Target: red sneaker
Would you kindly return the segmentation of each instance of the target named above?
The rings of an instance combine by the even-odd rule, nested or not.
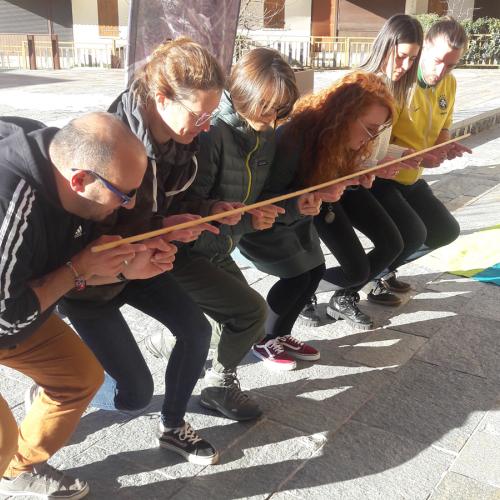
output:
[[[287,335],[282,337],[278,337],[278,340],[284,349],[287,354],[292,357],[297,359],[309,361],[315,361],[320,359],[320,352],[313,347],[297,339],[290,335]]]
[[[296,361],[291,357],[285,353],[284,349],[278,340],[279,339],[272,339],[262,344],[255,344],[252,348],[252,353],[258,358],[262,360],[267,367],[274,370],[285,371],[296,369]]]

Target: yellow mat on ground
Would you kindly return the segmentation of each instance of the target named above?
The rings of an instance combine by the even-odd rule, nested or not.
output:
[[[443,270],[453,274],[469,277],[481,281],[490,282],[500,285],[500,225],[485,229],[469,234],[461,236],[455,241],[449,245],[434,252],[433,256],[438,258],[444,263]]]

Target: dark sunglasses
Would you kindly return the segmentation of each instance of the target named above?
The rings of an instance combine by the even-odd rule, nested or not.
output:
[[[111,183],[103,177],[95,172],[91,170],[84,169],[72,168],[71,171],[83,171],[91,175],[103,184],[108,190],[112,192],[120,198],[121,202],[121,206],[125,206],[130,203],[137,193],[137,188],[134,189],[127,193],[124,193],[118,189]]]

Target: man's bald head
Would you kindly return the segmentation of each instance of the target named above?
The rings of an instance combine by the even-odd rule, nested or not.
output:
[[[111,114],[103,112],[96,112],[87,114],[71,121],[56,133],[50,145],[50,155],[54,164],[60,171],[73,168],[85,170],[91,170],[101,175],[106,175],[117,157],[128,158],[145,157],[144,146],[128,128],[117,118]]]

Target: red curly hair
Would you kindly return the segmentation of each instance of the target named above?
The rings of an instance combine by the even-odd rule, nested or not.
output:
[[[376,104],[388,107],[390,121],[394,116],[394,99],[382,79],[374,74],[361,71],[355,71],[348,74],[325,89],[317,93],[304,96],[297,102],[283,131],[283,140],[304,143],[297,181],[300,186],[310,186],[349,174],[357,170],[363,160],[370,154],[371,148],[369,143],[356,152],[348,147],[350,124],[364,114],[369,106]]]

